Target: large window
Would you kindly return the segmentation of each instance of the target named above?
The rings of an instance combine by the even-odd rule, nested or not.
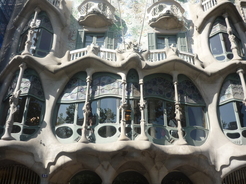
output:
[[[101,47],[102,47],[110,49],[114,49],[114,33],[110,31],[105,32],[105,33],[87,32],[83,30],[78,30],[77,35],[77,37],[75,49],[78,49],[87,47],[87,46],[92,44],[92,43]]]
[[[225,80],[222,86],[220,94],[219,105],[219,115],[221,126],[225,134],[233,143],[238,144],[245,144],[246,132],[246,109],[244,104],[242,101],[244,97],[243,90],[240,80],[239,76],[236,74],[230,74]]]
[[[209,36],[209,40],[210,48],[211,52],[215,58],[216,59],[221,61],[225,61],[229,60],[233,58],[233,55],[231,47],[231,41],[233,40],[230,41],[227,29],[228,29],[226,23],[225,18],[223,17],[218,17],[215,21],[212,28]],[[241,57],[243,53],[240,39],[240,38],[235,28],[231,22],[229,21],[230,22],[230,26],[232,30],[232,34],[235,36],[235,40],[236,44],[238,47],[238,53]]]
[[[83,73],[79,73],[72,77],[66,86],[59,100],[58,101],[58,110],[56,122],[55,127],[55,132],[57,137],[61,142],[66,143],[77,141],[80,139],[81,134],[81,130],[84,120],[84,115],[82,110],[84,106],[84,102],[86,98],[86,90],[87,86],[86,81],[86,74],[82,72]]]
[[[21,35],[19,43],[18,52],[20,53],[24,51],[28,35],[28,32],[32,29],[33,29],[33,35],[31,39],[31,47],[29,51],[32,55],[39,57],[44,57],[50,52],[53,42],[53,28],[48,16],[45,12],[40,12],[37,17],[36,23],[36,27],[31,29],[31,25],[33,22],[33,15],[23,30],[21,34]]]
[[[156,75],[152,75],[145,77],[144,82],[144,96],[147,102],[146,115],[147,127],[147,131],[150,140],[156,143],[161,144],[170,144],[179,138],[177,128],[178,124],[176,120],[175,107],[174,88],[172,78],[171,76],[164,74],[160,74]],[[181,110],[182,114],[181,124],[183,129],[183,134],[187,142],[192,145],[201,145],[205,140],[207,136],[208,128],[206,114],[206,110],[204,102],[198,90],[194,85],[186,76],[180,75],[179,78],[178,88],[179,100],[179,106]]]
[[[168,35],[153,33],[149,33],[148,36],[148,40],[149,50],[162,49],[166,48],[167,47],[177,47],[180,51],[187,52],[188,52],[188,46],[187,42],[186,33],[180,33],[176,34]]]
[[[24,75],[22,79],[20,88],[21,92],[18,103],[17,110],[14,115],[14,123],[11,136],[12,135],[16,140],[20,140],[24,141],[30,139],[39,129],[43,119],[44,113],[44,95],[41,82],[36,74],[37,73],[30,69],[25,69]],[[17,83],[18,71],[12,81],[11,85],[8,90],[7,96],[3,102],[1,120],[2,124],[0,124],[0,135],[4,132],[4,123],[7,119],[9,115],[9,98],[13,93]]]

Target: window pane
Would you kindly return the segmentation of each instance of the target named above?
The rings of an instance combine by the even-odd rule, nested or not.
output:
[[[84,117],[83,110],[82,110],[84,106],[84,103],[79,103],[78,106],[78,112],[77,121],[77,125],[82,125],[84,120]]]
[[[19,97],[19,100],[16,113],[14,115],[14,122],[18,122],[21,123],[22,121],[23,114],[25,106],[26,101],[26,97]]]
[[[175,106],[173,102],[166,102],[166,110],[167,118],[168,126],[175,127],[177,127],[177,123],[175,117]]]
[[[241,102],[236,102],[239,116],[240,121],[241,125],[241,127],[246,127],[246,110],[245,105]]]
[[[85,38],[85,47],[89,45],[91,45],[91,44],[93,41],[93,36],[91,35],[86,35]]]
[[[164,49],[165,45],[165,38],[163,37],[157,37],[157,49]]]
[[[38,39],[40,39],[39,48],[40,49],[47,52],[48,53],[50,51],[51,47],[52,38],[53,34],[52,34],[46,30],[45,29],[41,29],[41,37]]]
[[[96,38],[96,42],[99,47],[100,45],[100,47],[104,45],[104,36],[97,36]]]
[[[176,45],[177,41],[176,36],[168,36],[167,39],[168,42],[168,46],[172,46],[176,47]]]
[[[195,107],[187,106],[188,116],[189,125],[192,126],[200,126],[206,128],[205,121],[204,112],[202,107]]]
[[[152,99],[148,101],[148,123],[162,125],[164,124],[163,113],[164,110],[163,105],[163,101],[161,100],[156,99]]]
[[[129,124],[133,123],[135,124],[139,124],[141,119],[141,113],[139,107],[139,100],[128,100],[127,103],[127,108],[125,114],[126,123]]]
[[[118,107],[117,106],[117,99],[113,98],[104,98],[106,99],[101,99],[100,104],[100,117],[99,122],[102,123],[115,123],[116,121],[116,116]]]
[[[235,111],[233,107],[233,101],[232,103],[228,103],[219,107],[220,116],[221,124],[223,129],[234,130],[238,129],[237,128],[236,118],[235,115]]]
[[[56,126],[58,125],[67,123],[68,124],[73,124],[74,122],[75,105],[76,104],[61,104],[59,108],[57,120]]]
[[[24,124],[31,126],[35,126],[39,125],[40,121],[40,119],[43,103],[37,100],[38,99],[30,98],[29,106],[28,107],[28,111],[26,119],[26,123]]]
[[[223,54],[223,51],[221,43],[220,36],[219,34],[216,35],[210,38],[210,45],[211,51],[213,55]]]

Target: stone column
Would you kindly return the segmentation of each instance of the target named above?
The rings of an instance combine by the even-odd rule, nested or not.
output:
[[[79,142],[83,143],[87,143],[89,142],[86,136],[86,130],[88,125],[87,124],[89,118],[88,117],[91,112],[91,109],[89,100],[90,94],[90,90],[91,76],[88,76],[86,80],[87,84],[86,98],[84,106],[82,110],[83,110],[84,118],[84,122],[83,122],[81,134],[82,134]]]
[[[125,112],[127,108],[126,97],[125,98],[126,88],[126,81],[125,76],[122,80],[122,97],[121,104],[119,108],[121,111],[121,132],[120,136],[118,140],[121,141],[125,141],[130,139],[126,136],[125,127],[126,125]]]
[[[37,27],[36,22],[38,13],[41,11],[38,7],[35,10],[35,14],[33,19],[30,25],[30,28],[27,35],[27,39],[25,43],[25,47],[23,53],[22,51],[22,55],[33,55],[30,52],[31,47],[32,45],[32,41],[35,31],[35,30]]]
[[[228,15],[226,12],[224,15],[223,13],[223,18],[224,16],[226,24],[227,28],[227,31],[230,43],[231,43],[231,48],[233,55],[233,59],[243,59],[239,56],[238,52],[239,54],[239,50],[238,43],[237,43],[235,38],[236,38],[234,34],[233,33],[232,29],[229,22]]]
[[[139,80],[140,90],[140,101],[139,106],[141,114],[141,119],[140,123],[141,129],[141,134],[135,139],[138,140],[147,141],[149,140],[147,136],[146,137],[145,128],[145,116],[144,111],[146,104],[146,103],[143,97],[143,79],[141,79]]]
[[[241,68],[237,70],[237,74],[239,75],[240,79],[243,89],[244,97],[242,101],[244,104],[245,106],[246,104],[246,90],[245,81],[243,68],[242,70]]]
[[[181,121],[182,117],[182,108],[181,108],[178,96],[178,86],[177,73],[174,73],[173,76],[173,81],[175,93],[175,119],[177,123],[178,135],[179,136],[178,140],[175,141],[174,144],[179,145],[183,145],[187,144],[187,143],[183,136]]]
[[[1,139],[4,140],[16,140],[11,135],[12,130],[14,121],[14,114],[18,109],[18,104],[19,96],[21,92],[20,87],[24,72],[25,68],[26,70],[26,65],[25,63],[21,63],[23,64],[19,65],[20,71],[17,82],[16,87],[12,95],[9,99],[9,105],[10,103],[9,111],[9,115],[5,125],[5,132]]]

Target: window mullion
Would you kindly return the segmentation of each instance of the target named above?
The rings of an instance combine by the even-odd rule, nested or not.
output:
[[[78,111],[79,103],[76,103],[75,106],[74,119],[73,125],[76,125],[77,123]]]
[[[240,121],[239,114],[237,107],[237,103],[236,105],[237,102],[233,102],[233,107],[235,114],[236,121],[237,125],[237,130],[240,126],[241,127]]]

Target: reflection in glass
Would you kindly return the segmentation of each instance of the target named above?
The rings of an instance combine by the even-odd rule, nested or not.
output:
[[[205,140],[206,136],[206,134],[204,130],[199,129],[195,129],[190,132],[190,136],[193,140],[197,141],[201,141]]]
[[[220,39],[220,35],[218,34],[210,38],[210,45],[212,54],[215,55],[223,54],[223,51]]]
[[[197,107],[187,106],[188,116],[189,125],[192,126],[200,126],[206,128],[205,126],[205,122],[204,118],[205,120],[204,114],[203,107]]]
[[[30,98],[28,111],[26,119],[26,123],[25,124],[29,126],[35,126],[39,125],[40,121],[41,111],[42,111],[43,103],[36,99],[32,98]]]
[[[228,103],[224,105],[222,105],[219,107],[219,111],[220,115],[221,123],[223,129],[232,130],[236,130],[238,128],[237,125],[235,114],[234,108],[234,104],[231,102],[232,103]]]
[[[102,123],[115,123],[116,121],[117,107],[117,99],[115,98],[103,98],[105,99],[101,99],[100,104],[100,117],[99,122]]]
[[[236,102],[239,116],[240,121],[241,125],[241,127],[246,127],[246,110],[245,105],[241,102]]]
[[[148,100],[148,123],[153,124],[163,125],[164,123],[163,113],[164,113],[163,101],[158,99],[150,99],[152,100]]]

